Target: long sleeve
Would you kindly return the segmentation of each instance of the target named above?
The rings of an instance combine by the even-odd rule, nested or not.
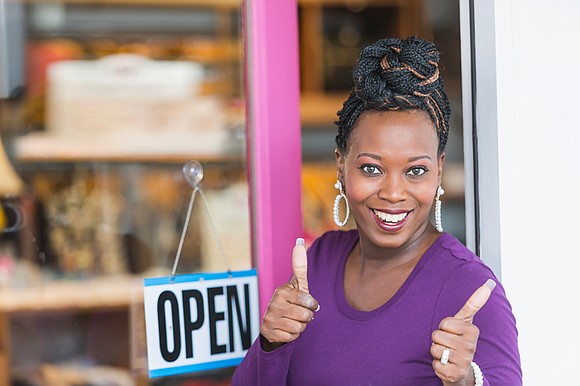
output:
[[[433,322],[435,327],[445,316],[453,316],[465,302],[476,288],[490,278],[494,279],[498,283],[489,299],[482,309],[475,315],[473,323],[479,328],[480,333],[474,360],[480,367],[484,376],[484,385],[505,385],[516,386],[522,384],[522,378],[518,345],[518,333],[514,316],[502,285],[489,269],[481,269],[481,264],[473,262],[460,266],[449,278],[462,278],[448,280],[441,293],[441,307]]]
[[[290,362],[294,345],[293,341],[271,352],[265,352],[260,345],[260,337],[258,337],[246,354],[245,358],[235,371],[232,382],[232,386],[281,386],[286,385]]]
[[[352,308],[347,301],[343,281],[347,257],[359,238],[356,232],[328,232],[308,249],[308,276],[310,292],[321,305],[321,309],[299,338],[271,352],[262,351],[259,339],[255,341],[235,373],[233,386],[356,385],[419,385],[430,386],[441,385],[432,368],[433,359],[430,353],[431,335],[443,318],[455,315],[473,292],[489,278],[497,279],[486,265],[450,235],[444,233],[427,251],[395,296],[373,311],[363,311]],[[503,288],[499,282],[486,305],[475,315],[474,324],[481,330],[474,360],[481,368],[486,386],[517,386],[522,384],[515,319]]]

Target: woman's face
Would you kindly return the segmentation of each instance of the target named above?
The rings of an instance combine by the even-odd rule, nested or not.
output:
[[[444,155],[438,156],[438,139],[434,126],[427,113],[417,110],[391,112],[387,111],[367,111],[360,116],[349,138],[347,152],[343,155],[337,152],[338,177],[343,183],[346,194],[361,237],[380,248],[399,248],[419,239],[428,228],[430,211],[437,189],[441,182]]]

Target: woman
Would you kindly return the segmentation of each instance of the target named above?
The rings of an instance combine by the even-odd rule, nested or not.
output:
[[[354,87],[339,114],[336,156],[339,193],[335,202],[335,221],[342,226],[348,220],[338,214],[340,201],[347,201],[347,214],[354,217],[357,230],[328,232],[314,242],[308,253],[308,263],[297,246],[293,254],[293,279],[276,290],[263,318],[261,334],[234,375],[233,385],[444,385],[448,386],[517,385],[522,384],[515,320],[501,284],[491,293],[497,279],[489,268],[451,235],[442,232],[440,208],[441,183],[449,124],[450,109],[438,68],[439,54],[432,43],[413,37],[405,40],[383,39],[363,49],[353,73]],[[435,200],[435,227],[428,221]]]

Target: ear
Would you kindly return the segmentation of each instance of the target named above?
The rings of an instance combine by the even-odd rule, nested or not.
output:
[[[444,151],[438,158],[438,172],[437,176],[438,180],[438,185],[440,186],[442,182],[443,164],[444,166],[445,158],[446,155]]]
[[[341,181],[342,182],[344,182],[344,174],[345,156],[337,149],[335,149],[335,154],[337,169],[337,179]]]

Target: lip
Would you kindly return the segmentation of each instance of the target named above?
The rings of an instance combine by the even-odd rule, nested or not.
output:
[[[407,216],[401,221],[396,224],[390,225],[384,222],[374,213],[373,209],[369,209],[374,220],[380,228],[388,232],[394,233],[402,229],[406,224],[413,213],[413,210],[408,211],[406,210],[380,210],[381,212],[396,215],[396,214],[407,213]],[[380,211],[377,208],[376,210]]]

